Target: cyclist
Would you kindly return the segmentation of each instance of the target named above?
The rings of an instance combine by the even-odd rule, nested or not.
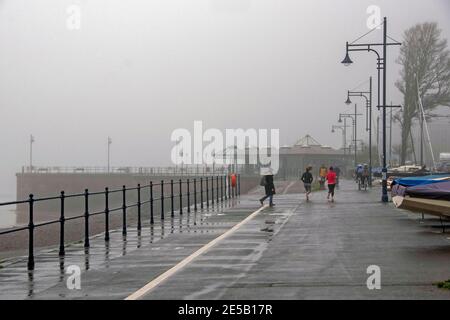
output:
[[[362,177],[363,167],[363,165],[362,164],[358,164],[355,170],[355,180],[358,184],[359,183]]]
[[[362,182],[361,180],[362,185],[367,185],[369,180],[369,169],[367,164],[364,164],[363,167],[361,174],[361,176]]]

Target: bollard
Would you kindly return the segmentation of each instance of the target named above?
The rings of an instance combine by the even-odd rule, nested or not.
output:
[[[60,241],[59,252],[59,256],[64,256],[65,254],[64,239],[64,235],[65,229],[64,231],[65,223],[65,214],[64,210],[65,204],[65,192],[61,190],[60,197]]]
[[[170,197],[171,201],[171,217],[174,217],[174,184],[173,180],[174,179],[170,180],[170,185],[171,193]]]
[[[187,212],[189,213],[191,212],[190,207],[190,181],[191,180],[187,179]]]
[[[104,209],[105,215],[105,241],[108,242],[110,238],[109,235],[109,195],[109,189],[107,186],[105,189],[105,211]]]
[[[127,228],[126,225],[127,221],[126,216],[126,208],[127,210],[126,201],[126,187],[127,186],[123,185],[122,190],[122,214],[123,222],[122,235],[125,236],[126,236],[127,232]]]
[[[34,262],[34,219],[33,215],[34,203],[33,194],[29,194],[29,223],[28,227],[29,231],[29,251],[28,262],[27,267],[28,265],[28,270],[34,270],[35,263]]]
[[[138,203],[137,201],[138,218],[137,230],[140,231],[142,226],[141,225],[141,186],[142,185],[138,184],[137,189]]]
[[[203,179],[201,176],[200,181],[200,204],[202,210],[204,208],[203,199]]]
[[[182,196],[182,181],[180,178],[179,183],[179,210],[181,216],[183,213]]]
[[[153,201],[154,203],[153,194],[153,183],[154,182],[150,181],[150,224],[154,225],[154,212]]]
[[[161,203],[161,220],[164,220],[164,180],[161,180],[161,195],[160,199]]]
[[[89,248],[90,247],[89,238],[89,194],[88,189],[85,189],[84,195],[85,203],[85,211],[84,215],[85,219],[85,235],[84,246],[85,248]]]

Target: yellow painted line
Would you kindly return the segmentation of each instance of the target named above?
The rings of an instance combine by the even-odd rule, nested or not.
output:
[[[208,243],[189,256],[184,259],[173,267],[168,270],[160,275],[156,278],[148,283],[143,287],[138,290],[124,299],[126,300],[136,300],[147,294],[156,287],[179,271],[190,263],[196,258],[206,252],[218,243],[235,232],[243,225],[260,213],[264,209],[268,207],[268,205],[265,205],[252,213],[243,220],[221,235]]]

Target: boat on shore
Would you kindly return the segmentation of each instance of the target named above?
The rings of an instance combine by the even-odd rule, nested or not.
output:
[[[435,215],[441,217],[450,218],[450,175],[431,175],[419,177],[408,177],[395,179],[393,182],[391,191],[393,203],[397,208],[406,209],[412,212]]]
[[[428,214],[440,217],[450,218],[450,201],[421,198],[413,198],[408,196],[404,197],[400,196],[393,196],[392,200],[394,204],[397,208],[409,210],[409,211],[421,214]]]

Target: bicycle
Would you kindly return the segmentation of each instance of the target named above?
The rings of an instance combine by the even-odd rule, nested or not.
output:
[[[363,188],[365,192],[366,190],[367,192],[368,182],[368,178],[363,176],[358,179],[358,189],[361,191]]]

